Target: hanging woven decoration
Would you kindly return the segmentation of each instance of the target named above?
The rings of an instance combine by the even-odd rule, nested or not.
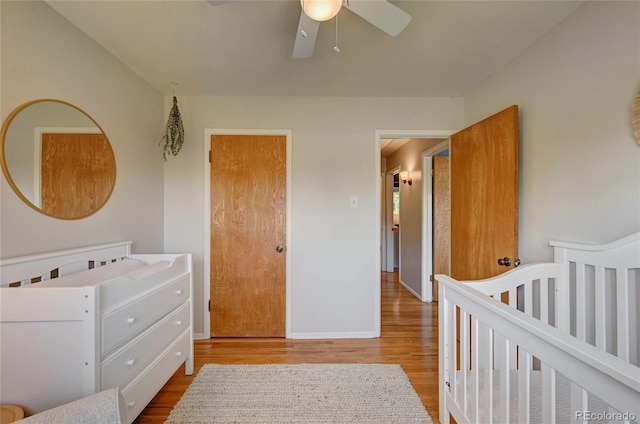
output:
[[[174,83],[173,88],[174,88],[173,105],[169,115],[165,130],[165,135],[163,136],[164,144],[163,158],[166,162],[168,155],[176,156],[182,148],[184,141],[184,128],[177,102],[177,98],[175,95],[175,86],[178,85]]]

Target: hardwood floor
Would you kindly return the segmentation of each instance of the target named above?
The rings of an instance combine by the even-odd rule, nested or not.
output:
[[[195,341],[195,371],[193,376],[185,376],[183,368],[179,369],[169,381],[138,417],[134,423],[163,423],[204,363],[234,364],[247,363],[253,364],[270,363],[376,363],[401,364],[434,422],[438,423],[438,352],[437,303],[422,303],[398,282],[397,273],[382,273],[381,296],[381,338],[371,339],[297,340],[274,338],[220,338]]]

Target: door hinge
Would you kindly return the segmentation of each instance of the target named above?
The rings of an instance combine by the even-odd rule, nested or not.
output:
[[[434,177],[433,176],[435,175],[435,171],[434,169],[430,169],[430,176]]]
[[[435,282],[435,278],[434,275],[430,275],[429,278],[430,282]]]
[[[211,310],[211,301],[209,298],[208,303],[208,309],[210,313]]]
[[[209,163],[211,163],[211,151],[209,151],[208,154],[209,159]]]

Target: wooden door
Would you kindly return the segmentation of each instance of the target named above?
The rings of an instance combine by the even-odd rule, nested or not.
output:
[[[115,159],[106,137],[102,134],[60,133],[43,133],[41,139],[41,209],[48,214],[61,218],[70,219],[87,216],[99,209],[109,199],[115,180]]]
[[[212,135],[211,140],[211,259],[210,280],[211,304],[211,337],[285,337],[286,279],[285,262],[286,214],[286,136]]]
[[[450,199],[449,156],[433,156],[433,274],[449,274],[450,234]],[[433,294],[434,301],[438,299],[438,284],[434,281]]]
[[[451,178],[451,276],[459,280],[482,279],[500,274],[512,268],[518,254],[518,108],[514,105],[453,135],[450,148]],[[507,257],[510,262],[510,266],[498,265],[498,259]]]

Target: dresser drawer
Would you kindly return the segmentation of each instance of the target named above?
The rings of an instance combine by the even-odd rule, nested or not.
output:
[[[122,308],[104,315],[101,320],[101,352],[102,356],[142,331],[163,316],[184,303],[189,297],[190,279],[187,275],[159,289],[149,293]]]
[[[190,356],[190,334],[188,330],[168,349],[162,353],[152,365],[148,367],[134,380],[124,388],[122,390],[127,416],[127,421],[132,422],[157,393],[166,381],[177,371],[180,366]]]
[[[190,303],[187,302],[180,308],[161,320],[121,349],[115,352],[103,360],[101,370],[101,383],[103,389],[120,386],[130,380],[152,362],[190,326]]]

